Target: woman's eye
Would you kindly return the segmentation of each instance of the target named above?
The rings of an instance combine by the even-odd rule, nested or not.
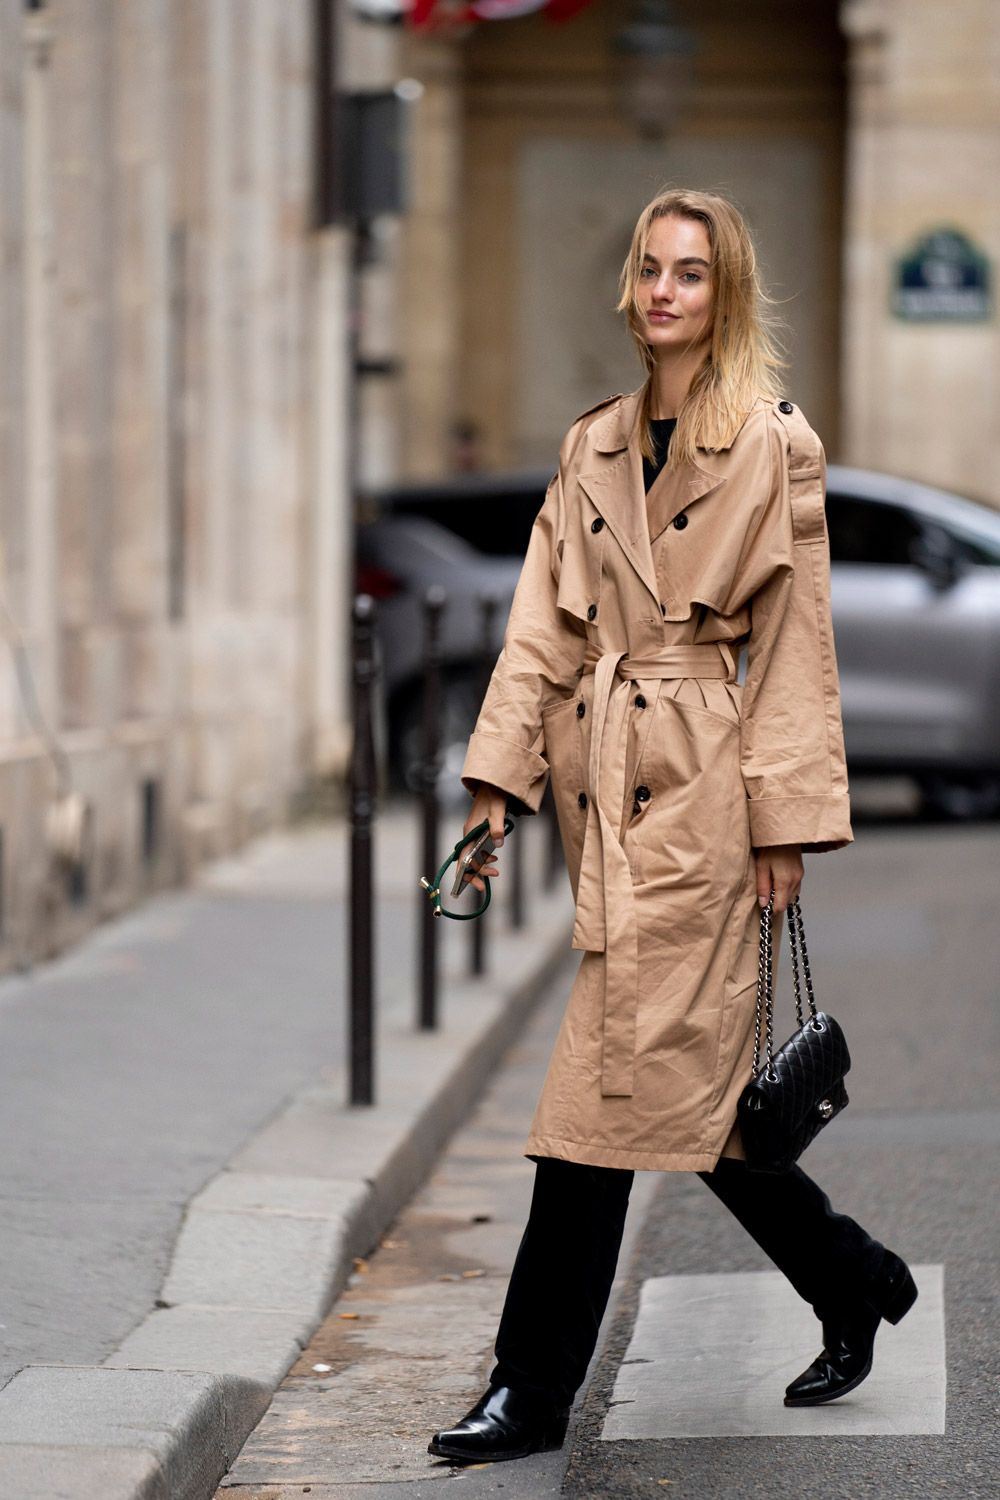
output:
[[[689,272],[685,273],[685,277],[691,277],[697,281],[701,280],[699,273]]]

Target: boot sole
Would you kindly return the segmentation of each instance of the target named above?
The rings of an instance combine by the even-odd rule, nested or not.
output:
[[[549,1454],[562,1446],[563,1439],[541,1439],[536,1443],[529,1443],[528,1448],[515,1448],[501,1454],[469,1454],[468,1449],[456,1448],[448,1448],[447,1443],[427,1443],[427,1452],[437,1458],[449,1458],[453,1463],[466,1464],[502,1464],[510,1458],[529,1458],[533,1454]]]

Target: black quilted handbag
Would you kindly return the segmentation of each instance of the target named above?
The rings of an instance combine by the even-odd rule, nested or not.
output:
[[[787,907],[789,940],[799,1029],[775,1052],[773,1048],[772,958],[771,941],[772,896],[761,911],[760,944],[755,1025],[754,1074],[738,1099],[737,1113],[748,1169],[773,1173],[787,1171],[818,1132],[849,1102],[843,1079],[850,1066],[850,1056],[842,1029],[831,1015],[816,1008],[798,898]],[[761,1008],[765,1012],[767,1057],[763,1068],[760,1064]],[[809,1017],[804,1018],[800,984],[799,946],[807,993]]]

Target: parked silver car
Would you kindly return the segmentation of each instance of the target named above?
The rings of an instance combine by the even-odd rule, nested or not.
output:
[[[1000,811],[1000,512],[946,492],[889,475],[831,465],[827,476],[827,514],[831,545],[832,601],[849,771],[913,775],[932,809],[953,817],[986,816]]]
[[[827,478],[827,509],[832,561],[832,599],[849,773],[907,775],[916,779],[928,810],[951,817],[989,817],[1000,811],[1000,512],[950,493],[881,473],[830,465]],[[444,617],[442,646],[446,685],[441,786],[448,801],[464,796],[457,777],[485,684],[476,655],[480,630],[474,601],[484,590],[498,595],[497,648],[522,561],[531,519],[551,474],[540,472],[453,478],[437,489],[396,490],[391,498],[410,513],[391,513],[359,532],[359,581],[386,587],[378,609],[390,727],[396,770],[409,785],[416,786],[419,743],[420,594],[429,582],[442,583],[452,601]],[[491,547],[509,546],[511,556],[486,555],[456,532],[488,537]],[[432,504],[436,521],[414,512]]]

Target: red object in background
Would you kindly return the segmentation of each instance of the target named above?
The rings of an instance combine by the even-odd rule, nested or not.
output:
[[[555,22],[560,22],[570,19],[589,4],[591,0],[549,0],[546,9],[546,19]]]
[[[431,22],[438,0],[412,0],[405,13],[405,19],[408,24],[414,27],[423,27]]]
[[[442,5],[440,0],[412,0],[405,13],[406,24],[416,29],[427,29],[463,23],[511,19],[543,9],[547,21],[558,22],[569,20],[590,3],[590,0],[482,0],[464,5]]]
[[[374,600],[382,600],[390,598],[402,591],[405,585],[398,575],[376,564],[368,563],[359,563],[356,568],[355,577],[355,592],[369,594]]]

